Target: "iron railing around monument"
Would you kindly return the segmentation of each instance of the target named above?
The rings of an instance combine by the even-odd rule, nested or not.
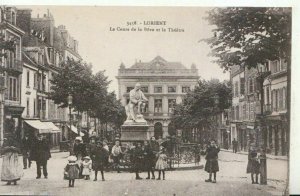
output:
[[[191,166],[196,164],[200,162],[200,157],[201,151],[203,151],[199,145],[200,144],[192,143],[180,143],[176,144],[173,144],[172,148],[172,152],[167,153],[168,158],[167,160],[169,167],[169,169],[179,168],[180,167]],[[131,150],[125,150],[125,148],[121,150],[123,150],[122,159],[121,157],[120,164],[121,168],[127,170],[131,170],[133,165],[132,160],[132,155],[130,151]]]

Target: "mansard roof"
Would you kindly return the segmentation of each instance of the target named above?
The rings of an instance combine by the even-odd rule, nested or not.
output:
[[[156,56],[152,61],[148,62],[140,62],[142,61],[137,62],[128,69],[187,69],[186,67],[179,62],[169,62],[164,59],[160,56]]]

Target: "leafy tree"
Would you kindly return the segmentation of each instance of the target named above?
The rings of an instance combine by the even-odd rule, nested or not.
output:
[[[231,87],[229,82],[219,82],[219,80],[214,79],[209,81],[200,80],[194,90],[188,93],[181,104],[176,105],[174,109],[174,114],[171,120],[174,124],[176,128],[183,129],[188,128],[201,127],[210,128],[214,125],[215,121],[213,117],[226,109],[230,107],[231,93]]]
[[[78,111],[82,112],[91,109],[91,104],[89,104],[92,100],[95,88],[96,88],[92,76],[92,67],[86,64],[79,61],[76,61],[72,59],[68,59],[65,63],[62,64],[62,67],[59,73],[54,75],[53,79],[50,80],[51,84],[51,90],[49,94],[49,98],[54,100],[55,103],[60,105],[60,107],[68,107],[68,101],[67,99],[69,94],[73,96],[72,106]]]
[[[285,59],[290,65],[291,53],[291,8],[270,8],[256,7],[258,8],[248,7],[241,8],[235,7],[230,7],[228,8],[216,8],[209,11],[206,19],[215,27],[213,30],[215,36],[204,40],[209,44],[212,49],[211,55],[217,58],[215,60],[223,69],[227,70],[234,65],[241,65],[249,67],[247,68],[255,67],[259,64],[263,64],[268,60],[275,60],[281,58]]]
[[[213,28],[214,36],[205,40],[210,46],[212,50],[210,54],[216,58],[215,62],[219,64],[224,70],[228,70],[231,66],[238,65],[249,68],[258,68],[258,64],[263,64],[268,60],[276,60],[283,59],[287,61],[287,111],[286,116],[288,122],[290,121],[290,110],[291,74],[291,20],[292,22],[291,8],[275,7],[258,7],[254,8],[252,7],[236,8],[231,7],[227,8],[216,8],[208,12],[207,21],[216,28]],[[263,82],[268,73],[257,74],[257,80],[260,86],[261,108],[262,114],[263,114],[264,97],[263,88]],[[267,132],[264,131],[264,148],[267,144]],[[260,116],[261,124],[264,120],[264,115]],[[287,139],[289,142],[289,131],[287,133]],[[289,130],[289,124],[287,122],[287,130]]]
[[[51,81],[51,91],[49,94],[49,98],[54,100],[55,104],[60,104],[60,107],[68,107],[68,95],[71,94],[73,99],[72,107],[80,113],[86,111],[90,116],[99,120],[100,123],[106,127],[106,131],[108,125],[112,125],[115,129],[119,129],[125,120],[125,110],[121,103],[117,100],[114,92],[110,93],[107,90],[110,83],[107,76],[105,76],[105,71],[100,71],[95,74],[92,73],[92,65],[73,60],[74,59],[69,59],[63,64],[59,73],[55,75]]]

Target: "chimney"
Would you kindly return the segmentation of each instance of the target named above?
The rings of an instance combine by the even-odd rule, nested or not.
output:
[[[32,10],[30,9],[19,9],[18,8],[17,13],[16,25],[21,29],[27,33],[30,34],[31,28],[31,14]]]
[[[39,14],[37,14],[37,18],[39,18]]]

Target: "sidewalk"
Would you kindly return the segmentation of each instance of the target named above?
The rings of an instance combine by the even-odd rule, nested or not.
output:
[[[286,156],[277,156],[269,154],[267,154],[267,158],[269,159],[276,160],[281,160],[288,161],[288,157]],[[244,151],[239,151],[235,154],[239,154],[248,155],[248,152]],[[221,151],[228,152],[229,152],[233,153],[232,149],[227,149],[229,150],[221,148]]]

